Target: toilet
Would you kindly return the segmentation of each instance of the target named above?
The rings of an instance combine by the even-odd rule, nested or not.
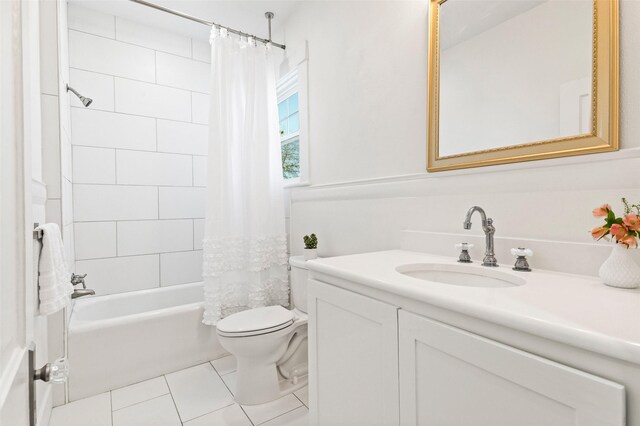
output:
[[[303,256],[290,257],[290,280],[292,309],[287,309],[281,306],[262,307],[238,312],[219,321],[216,327],[220,343],[228,352],[235,356],[237,363],[237,375],[234,395],[237,403],[248,405],[254,405],[269,402],[303,387],[307,384],[308,364],[307,333],[307,275],[306,262]]]

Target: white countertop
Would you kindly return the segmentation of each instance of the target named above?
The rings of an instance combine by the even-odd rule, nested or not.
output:
[[[640,289],[631,290],[619,289],[606,286],[597,278],[539,270],[531,272],[516,272],[506,265],[495,269],[526,279],[526,285],[504,288],[475,288],[444,284],[413,278],[397,272],[396,268],[401,265],[419,263],[460,264],[453,258],[400,250],[386,251],[318,259],[306,263],[310,271],[330,275],[383,291],[443,308],[588,350],[631,362],[640,364]],[[476,262],[464,267],[486,269]]]

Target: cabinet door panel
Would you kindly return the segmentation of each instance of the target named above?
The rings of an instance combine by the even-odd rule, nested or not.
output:
[[[308,302],[309,308],[310,416],[312,424],[332,426],[343,425],[379,425],[390,426],[399,424],[397,313],[397,308],[366,297],[315,281],[310,281]]]
[[[595,376],[435,321],[400,311],[399,319],[401,424],[406,425],[463,426],[539,426],[544,425],[565,426],[625,425],[625,392],[623,386]]]

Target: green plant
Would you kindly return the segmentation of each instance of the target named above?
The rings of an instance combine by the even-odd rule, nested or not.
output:
[[[303,240],[305,245],[305,249],[316,249],[317,247],[317,243],[318,241],[316,235],[312,233],[311,235],[304,235]]]

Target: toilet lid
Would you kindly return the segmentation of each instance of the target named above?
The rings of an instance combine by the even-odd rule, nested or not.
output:
[[[251,309],[233,314],[223,319],[216,324],[217,331],[226,334],[239,334],[246,335],[253,332],[260,332],[260,334],[270,331],[275,331],[283,328],[293,323],[293,313],[281,306],[271,306],[259,308]]]

